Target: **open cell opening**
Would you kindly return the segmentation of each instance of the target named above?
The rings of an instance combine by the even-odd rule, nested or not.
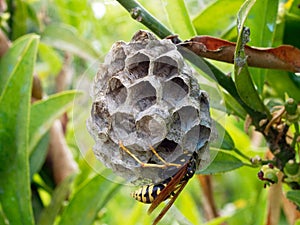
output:
[[[94,102],[92,106],[91,116],[93,120],[94,121],[95,121],[97,125],[99,125],[103,126],[103,124],[108,126],[110,115],[108,111],[108,110],[103,102]]]
[[[141,53],[137,53],[137,54],[127,59],[126,64],[129,73],[129,77],[131,80],[135,80],[141,78],[142,78],[148,75],[149,69],[150,60],[148,56]]]
[[[131,101],[133,102],[132,106],[137,110],[139,111],[143,111],[149,108],[153,105],[156,104],[157,97],[156,96],[156,91],[154,87],[152,86],[150,82],[146,81],[143,81],[139,83],[131,87],[130,86],[131,97]]]
[[[167,78],[171,77],[176,74],[178,74],[178,66],[176,61],[169,57],[165,56],[164,56],[155,60],[153,67],[153,75],[158,76],[163,78]]]
[[[189,88],[182,78],[178,77],[175,77],[170,80],[164,83],[163,88],[163,99],[167,102],[173,105],[175,105],[181,100],[188,95],[189,91]]]
[[[125,102],[127,95],[127,90],[126,88],[118,78],[117,78],[114,77],[109,80],[108,87],[107,98],[110,106],[117,107]]]

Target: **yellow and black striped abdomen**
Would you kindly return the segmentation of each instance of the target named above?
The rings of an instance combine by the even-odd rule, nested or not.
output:
[[[131,194],[132,197],[138,201],[142,202],[143,203],[152,203],[154,200],[166,186],[167,186],[168,182],[162,182],[162,183],[146,185],[137,190],[132,193]],[[170,197],[169,195],[166,199]]]

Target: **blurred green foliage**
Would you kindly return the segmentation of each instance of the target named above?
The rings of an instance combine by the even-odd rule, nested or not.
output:
[[[0,13],[1,29],[13,43],[7,54],[0,61],[0,147],[0,224],[105,224],[114,225],[127,223],[127,225],[150,224],[155,215],[146,215],[148,206],[138,203],[128,196],[132,189],[127,183],[116,177],[96,160],[92,152],[93,141],[86,131],[85,123],[90,111],[89,84],[95,75],[99,64],[114,42],[120,40],[129,41],[137,29],[148,29],[131,18],[128,13],[117,1],[109,0],[39,0],[7,0],[4,4],[8,7]],[[204,88],[211,96],[212,113],[214,120],[218,122],[217,129],[219,136],[212,146],[212,151],[221,151],[202,173],[207,174],[215,172],[213,190],[217,207],[220,211],[220,218],[206,222],[203,213],[203,204],[200,187],[196,178],[192,179],[163,220],[163,224],[218,224],[225,220],[229,225],[242,224],[264,224],[266,219],[267,191],[257,176],[260,167],[251,166],[249,159],[257,155],[264,157],[267,147],[263,140],[259,145],[254,144],[251,136],[244,132],[245,110],[234,98],[200,72],[199,81],[205,83]],[[196,35],[210,35],[236,42],[240,37],[236,28],[237,13],[244,1],[231,1],[225,0],[207,1],[189,0],[183,1],[155,0],[151,1],[141,0],[141,4],[171,30],[184,40]],[[300,30],[300,18],[299,1],[269,1],[256,1],[250,12],[241,16],[251,31],[250,45],[269,47],[281,44],[291,44],[300,47],[300,39],[294,33]],[[246,91],[246,95],[255,93],[248,88],[251,81],[258,91],[248,104],[258,104],[262,109],[266,105],[283,104],[287,95],[300,102],[300,80],[295,74],[286,72],[251,68],[247,73],[249,77],[240,81],[237,87],[238,91]],[[56,187],[45,175],[43,164],[45,159],[49,138],[48,131],[54,120],[66,111],[72,122],[67,123],[66,140],[79,167],[79,172]],[[30,103],[32,73],[37,74],[41,81],[47,98],[33,104]],[[62,69],[70,75],[64,91],[58,94],[55,81]],[[233,65],[211,62],[225,74],[233,71]],[[292,200],[299,202],[299,191],[293,191],[288,194]],[[286,224],[285,215],[281,214],[280,224]],[[81,94],[76,91],[66,91],[73,89],[82,90]],[[294,131],[300,130],[295,124]]]

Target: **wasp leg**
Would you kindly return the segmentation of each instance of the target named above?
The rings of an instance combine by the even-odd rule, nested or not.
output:
[[[181,167],[182,166],[181,164],[169,163],[164,160],[157,152],[152,146],[149,146],[151,150],[155,155],[164,165],[169,166]]]
[[[161,158],[154,148],[151,145],[150,148],[151,150],[163,164],[162,165],[158,164],[150,163],[145,163],[139,160],[130,150],[125,147],[121,141],[119,143],[119,147],[123,150],[128,154],[142,166],[140,167],[150,167],[161,168],[165,168],[169,166],[181,167],[183,165],[173,163],[169,163],[165,161],[165,160]]]

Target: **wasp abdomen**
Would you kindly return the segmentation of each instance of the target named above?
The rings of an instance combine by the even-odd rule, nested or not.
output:
[[[142,186],[141,188],[131,193],[131,196],[138,201],[142,202],[143,203],[152,203],[154,200],[167,185],[169,183],[160,183],[158,184],[154,184]],[[166,199],[170,197],[169,195]]]

